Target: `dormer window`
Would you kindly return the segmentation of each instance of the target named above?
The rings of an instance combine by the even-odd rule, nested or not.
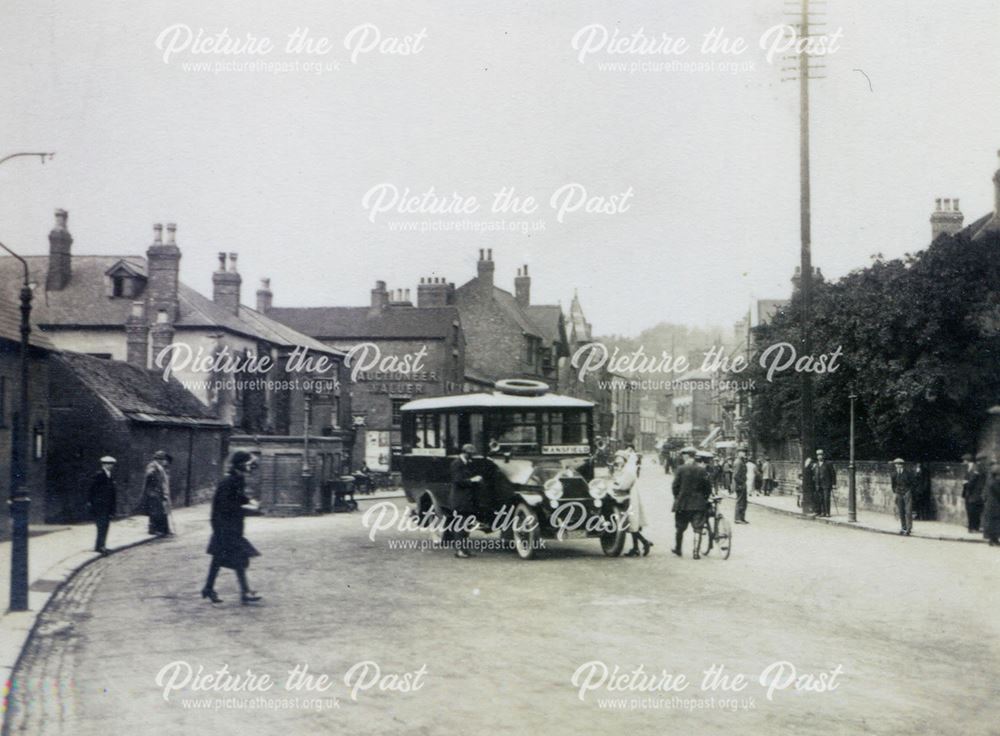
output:
[[[131,299],[140,295],[144,288],[146,278],[144,273],[133,264],[125,260],[121,260],[105,272],[106,295],[111,298],[126,298]]]

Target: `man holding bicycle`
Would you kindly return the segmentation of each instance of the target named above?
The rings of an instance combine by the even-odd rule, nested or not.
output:
[[[672,488],[674,498],[672,510],[675,514],[675,546],[671,551],[678,556],[682,556],[682,543],[685,530],[690,523],[694,534],[703,524],[711,493],[711,483],[705,467],[694,462],[697,451],[694,447],[687,447],[682,450],[683,464],[675,471]],[[700,555],[696,546],[693,555],[693,559],[699,559]]]

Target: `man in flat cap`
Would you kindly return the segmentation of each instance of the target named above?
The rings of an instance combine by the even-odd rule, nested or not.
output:
[[[100,459],[101,468],[92,478],[88,492],[88,504],[96,525],[97,531],[95,551],[103,555],[108,555],[106,543],[110,522],[116,511],[117,500],[116,495],[116,489],[113,474],[117,462],[114,457],[106,455]]]
[[[915,480],[911,471],[905,467],[905,462],[901,457],[893,460],[893,467],[891,482],[901,526],[900,535],[910,536],[912,529],[913,499]]]
[[[672,510],[675,515],[675,546],[671,551],[678,556],[682,556],[682,543],[685,530],[689,524],[696,537],[696,545],[693,552],[693,559],[699,559],[699,552],[697,546],[697,533],[704,523],[705,514],[711,494],[711,485],[706,468],[703,463],[696,462],[697,451],[693,446],[682,449],[683,463],[674,473],[672,487],[674,497]]]
[[[451,516],[451,535],[457,546],[455,556],[461,558],[467,558],[471,556],[469,552],[463,548],[462,543],[468,537],[468,533],[465,529],[469,523],[468,518],[475,515],[475,493],[483,477],[472,470],[471,458],[477,449],[471,444],[464,444],[459,455],[451,465],[451,474],[452,486],[450,498]]]
[[[814,484],[815,493],[818,499],[817,516],[830,517],[831,503],[833,490],[836,485],[836,474],[833,464],[826,459],[823,449],[817,449],[815,463],[813,464]]]
[[[171,509],[169,467],[172,458],[165,450],[159,450],[154,453],[152,461],[146,467],[144,483],[144,498],[146,511],[149,517],[149,533],[161,537],[170,536],[169,514]]]
[[[745,447],[740,447],[738,451],[738,456],[733,468],[732,482],[733,486],[732,491],[736,496],[735,523],[747,524],[745,517],[748,503],[747,494],[747,480],[748,476],[747,461],[747,451]]]

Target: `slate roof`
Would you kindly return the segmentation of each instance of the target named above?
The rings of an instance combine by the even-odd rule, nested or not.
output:
[[[531,320],[538,328],[545,340],[551,343],[558,343],[563,342],[563,327],[561,306],[556,305],[529,305],[525,310]]]
[[[964,228],[963,231],[971,240],[980,240],[988,236],[988,234],[1000,231],[1000,216],[992,212],[975,221]]]
[[[0,295],[0,338],[20,344],[21,337],[20,332],[20,302],[15,303],[4,295]],[[29,335],[29,345],[51,351],[56,349],[46,334],[39,330],[32,319],[31,324],[32,329]]]
[[[142,369],[124,362],[97,358],[79,353],[63,352],[54,354],[51,359],[73,373],[87,388],[94,392],[115,415],[142,422],[224,427],[228,425],[217,418],[173,377],[164,382],[161,373]]]
[[[45,287],[49,256],[31,256],[26,258],[32,280],[41,286],[35,290],[32,319],[43,328],[99,327],[123,329],[131,309],[132,297],[113,298],[106,295],[105,274],[120,261],[144,277],[147,272],[146,259],[141,256],[101,256],[73,255],[70,281],[62,290],[48,292]],[[178,288],[179,318],[175,324],[175,328],[219,328],[242,336],[265,341],[281,347],[304,346],[313,351],[331,353],[339,352],[242,304],[238,316],[181,282]],[[13,257],[0,257],[0,292],[16,294],[24,277],[20,265]]]
[[[445,338],[450,336],[455,322],[459,320],[459,311],[453,306],[427,307],[389,306],[375,314],[370,307],[319,307],[273,308],[268,311],[268,316],[300,332],[321,340]]]

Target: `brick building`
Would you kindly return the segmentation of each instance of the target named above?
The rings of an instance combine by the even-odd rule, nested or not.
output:
[[[30,440],[29,456],[26,465],[26,482],[32,501],[30,512],[30,523],[42,523],[49,515],[46,489],[48,480],[46,462],[51,425],[49,410],[49,376],[50,360],[54,347],[48,337],[33,327],[29,340],[29,408],[28,428]],[[3,290],[0,300],[0,492],[4,501],[10,499],[12,450],[20,405],[20,320],[19,306],[10,301],[6,294],[19,294],[20,282],[16,288]],[[7,512],[0,514],[0,537],[9,538],[10,516]]]
[[[458,309],[453,304],[455,287],[442,279],[427,277],[418,285],[416,306],[411,302],[409,289],[387,290],[385,281],[377,281],[371,292],[371,303],[365,307],[317,307],[313,308],[273,307],[268,283],[257,308],[279,322],[348,353],[347,377],[352,395],[352,422],[356,430],[352,461],[354,469],[365,463],[373,470],[395,470],[393,459],[401,442],[399,408],[410,399],[461,392],[465,369],[465,338]]]
[[[568,343],[564,318],[559,305],[536,305],[531,303],[531,279],[526,265],[519,269],[514,284],[514,294],[495,285],[495,264],[492,257],[492,249],[481,250],[476,276],[454,291],[453,302],[459,311],[466,340],[466,369],[477,383],[488,383],[504,378],[529,378],[547,382],[554,388],[558,387],[560,359],[568,357]]]
[[[308,414],[311,433],[320,437],[308,459],[321,479],[333,479],[353,441],[350,420],[349,394],[343,393],[343,354],[240,303],[242,278],[237,269],[237,253],[220,253],[219,269],[212,274],[213,294],[210,300],[179,280],[180,255],[175,224],[155,225],[153,240],[144,253],[117,255],[74,255],[65,210],[56,210],[55,225],[49,234],[49,255],[26,258],[34,281],[45,285],[44,295],[37,295],[32,318],[57,349],[122,361],[144,369],[157,366],[156,358],[171,350],[177,359],[172,374],[218,418],[248,438],[244,444],[263,453],[254,436],[285,437],[283,441],[269,443],[262,459],[263,476],[272,477],[269,467],[301,452],[302,436]],[[288,505],[287,495],[305,500],[309,492],[296,477],[295,484],[262,488],[265,503]],[[0,290],[14,294],[22,276],[19,264],[12,257],[0,257]],[[288,370],[288,360],[303,354],[327,359],[323,371]],[[200,357],[217,364],[228,362],[230,370],[196,365]],[[255,370],[252,363],[266,357],[271,362],[267,370]]]
[[[117,458],[115,474],[119,514],[137,512],[143,497],[145,468],[156,450],[163,449],[172,455],[170,492],[176,506],[207,500],[224,472],[225,458],[231,427],[216,417],[175,379],[164,381],[159,374],[121,361],[101,359],[77,353],[59,352],[50,355],[50,417],[46,519],[52,523],[88,520],[86,493],[90,477],[99,469],[98,459],[105,454]]]

